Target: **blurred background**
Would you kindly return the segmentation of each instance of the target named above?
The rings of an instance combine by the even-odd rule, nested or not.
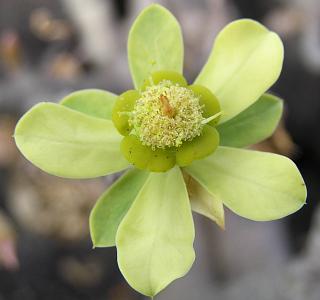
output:
[[[254,18],[280,34],[285,44],[285,60],[282,75],[271,91],[285,99],[285,111],[283,120],[273,137],[254,147],[259,149],[289,156],[297,163],[305,179],[308,189],[308,204],[295,214],[280,221],[258,223],[243,219],[226,210],[226,231],[221,231],[215,224],[195,214],[197,261],[186,277],[175,282],[156,298],[160,300],[178,299],[253,300],[320,300],[320,210],[318,203],[320,156],[320,141],[318,132],[320,123],[320,2],[316,0],[167,0],[159,1],[131,0],[0,0],[0,300],[66,299],[125,300],[144,299],[127,285],[117,268],[115,248],[92,249],[88,227],[88,215],[96,199],[115,178],[110,177],[94,180],[80,181],[59,179],[45,174],[28,164],[17,151],[12,136],[16,120],[34,104],[40,101],[58,101],[65,95],[77,89],[100,88],[118,93],[132,87],[126,59],[126,39],[132,21],[141,9],[152,2],[163,4],[175,14],[182,25],[185,41],[185,73],[190,82],[194,79],[206,60],[217,32],[229,22],[237,18]]]

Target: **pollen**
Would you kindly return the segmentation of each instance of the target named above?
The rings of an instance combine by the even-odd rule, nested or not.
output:
[[[203,123],[202,108],[199,102],[199,98],[188,88],[173,84],[171,81],[164,80],[158,84],[149,86],[141,93],[141,97],[136,102],[134,109],[130,115],[129,122],[133,129],[133,134],[138,136],[143,145],[149,146],[154,150],[157,148],[179,147],[184,141],[188,141],[193,139],[201,134]]]

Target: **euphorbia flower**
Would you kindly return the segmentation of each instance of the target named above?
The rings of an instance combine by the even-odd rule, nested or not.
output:
[[[129,64],[135,90],[128,91],[119,96],[100,90],[84,90],[73,93],[62,100],[60,104],[42,103],[35,106],[22,117],[15,130],[16,144],[26,158],[39,168],[53,175],[69,178],[93,178],[128,169],[99,199],[91,214],[90,221],[91,236],[95,247],[117,246],[119,268],[130,285],[142,294],[153,296],[163,289],[173,280],[186,274],[194,262],[194,227],[191,209],[212,219],[224,228],[224,216],[223,205],[239,215],[252,220],[263,221],[278,219],[296,211],[305,203],[306,191],[304,182],[294,163],[286,157],[274,154],[240,149],[258,142],[271,135],[279,120],[282,112],[282,100],[269,94],[264,94],[277,79],[281,71],[283,59],[283,46],[279,37],[257,22],[247,19],[235,21],[225,27],[218,36],[208,61],[193,84],[189,86],[182,74],[183,64],[183,45],[180,27],[169,11],[158,5],[151,5],[139,15],[130,31],[128,43]]]

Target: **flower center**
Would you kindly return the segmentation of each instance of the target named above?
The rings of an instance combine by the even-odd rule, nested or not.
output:
[[[170,81],[164,80],[158,84],[149,86],[141,94],[141,98],[137,100],[133,111],[129,119],[129,123],[133,128],[134,132],[139,138],[143,145],[150,146],[154,151],[155,148],[178,147],[185,141],[189,141],[201,134],[203,123],[202,108],[199,102],[199,98],[188,88],[175,85]]]

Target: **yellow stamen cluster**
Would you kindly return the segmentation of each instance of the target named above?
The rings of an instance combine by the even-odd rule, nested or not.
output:
[[[185,141],[191,140],[201,134],[203,117],[202,116],[202,108],[199,102],[199,98],[188,88],[173,84],[169,81],[164,80],[160,84],[147,87],[141,94],[141,98],[137,100],[134,109],[131,114],[129,119],[129,123],[133,128],[135,133],[139,138],[143,145],[149,146],[153,149],[157,148],[178,147]]]

